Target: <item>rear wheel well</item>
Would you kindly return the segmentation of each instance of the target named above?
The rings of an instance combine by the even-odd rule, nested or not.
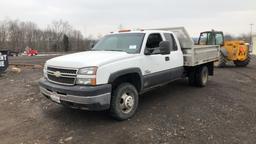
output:
[[[120,76],[113,80],[113,82],[111,82],[112,86],[112,89],[114,89],[119,85],[122,83],[128,82],[129,83],[133,85],[134,85],[138,92],[140,92],[142,87],[142,83],[140,75],[136,73],[128,73],[130,74],[125,74]]]

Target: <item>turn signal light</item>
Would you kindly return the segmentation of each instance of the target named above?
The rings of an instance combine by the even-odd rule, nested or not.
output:
[[[119,30],[119,33],[124,32],[130,32],[132,30]]]

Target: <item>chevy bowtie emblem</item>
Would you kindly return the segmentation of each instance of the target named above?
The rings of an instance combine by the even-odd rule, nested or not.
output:
[[[62,76],[61,75],[60,71],[57,71],[53,73],[54,76],[58,77]]]

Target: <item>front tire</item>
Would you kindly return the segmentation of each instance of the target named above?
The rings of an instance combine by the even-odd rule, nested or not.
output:
[[[120,121],[129,119],[130,118],[135,114],[137,109],[139,100],[138,95],[137,89],[131,84],[129,83],[122,83],[114,89],[111,100],[110,113],[111,116],[117,120],[121,120]]]
[[[247,59],[243,61],[238,61],[240,60],[233,61],[234,63],[237,67],[246,67],[250,62],[250,56],[248,53]]]
[[[224,55],[221,53],[220,52],[219,60],[215,62],[214,61],[214,66],[217,67],[225,67],[225,66],[227,62]]]

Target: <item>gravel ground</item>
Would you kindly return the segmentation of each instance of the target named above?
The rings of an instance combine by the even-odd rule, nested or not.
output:
[[[0,144],[34,144],[73,143],[77,144],[82,143],[118,143],[122,144],[129,143],[177,143],[204,144],[208,143],[217,144],[256,144],[256,59],[254,57],[250,65],[245,68],[237,68],[232,65],[222,68],[216,69],[215,76],[211,78],[207,87],[203,88],[189,87],[186,80],[180,80],[149,92],[140,97],[140,104],[137,114],[131,119],[126,121],[120,122],[114,120],[109,117],[106,112],[90,112],[86,111],[69,109],[53,103],[39,94],[38,84],[38,80],[42,75],[42,69],[22,68],[20,73],[8,72],[0,77],[0,138]],[[40,59],[42,60],[35,63],[43,63],[44,59]]]

